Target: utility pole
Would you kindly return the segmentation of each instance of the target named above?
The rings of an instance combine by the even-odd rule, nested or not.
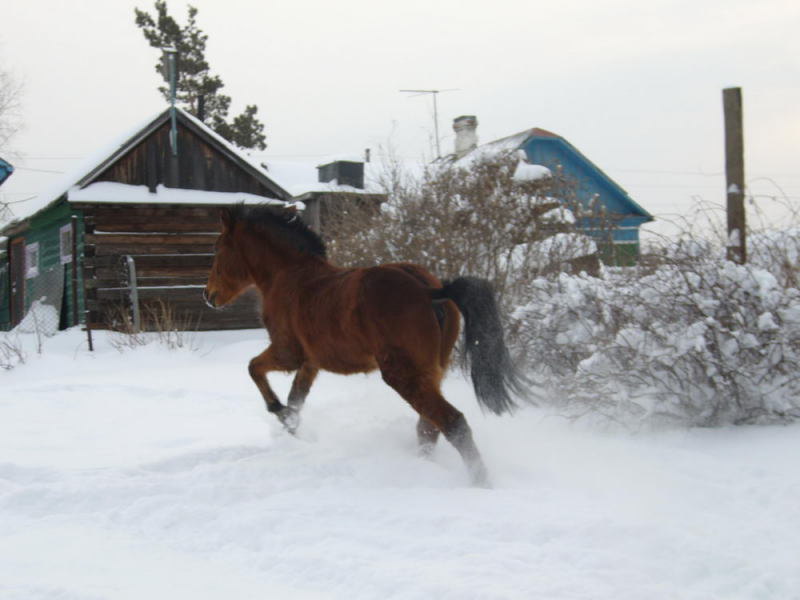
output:
[[[742,102],[741,87],[723,89],[723,101],[725,132],[725,151],[727,207],[727,228],[728,232],[727,253],[727,259],[742,265],[746,262],[746,225],[744,201],[744,156]]]
[[[434,126],[436,151],[437,158],[441,158],[440,142],[439,137],[438,115],[437,98],[438,94],[442,92],[455,91],[457,89],[433,90],[420,90],[404,89],[399,91],[403,93],[412,93],[416,96],[426,94],[430,94],[433,98],[434,120]]]

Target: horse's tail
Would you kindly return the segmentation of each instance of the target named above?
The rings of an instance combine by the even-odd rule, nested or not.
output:
[[[448,299],[454,302],[464,317],[465,351],[475,392],[480,405],[496,414],[511,412],[517,407],[512,396],[525,399],[528,395],[528,383],[514,365],[505,343],[499,311],[491,284],[486,280],[473,277],[461,277],[444,283],[444,287],[431,291],[434,302]]]

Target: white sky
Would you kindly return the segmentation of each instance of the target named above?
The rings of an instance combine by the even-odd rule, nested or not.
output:
[[[720,204],[725,200],[721,89],[731,86],[743,87],[747,178],[761,208],[775,206],[766,196],[786,196],[800,207],[800,4],[796,0],[652,1],[410,0],[388,3],[372,0],[306,1],[196,0],[199,27],[209,36],[206,55],[213,71],[222,77],[237,113],[248,103],[258,104],[270,144],[263,157],[317,161],[333,154],[352,154],[391,145],[403,157],[421,160],[433,156],[432,104],[429,97],[408,98],[400,88],[458,89],[439,95],[441,145],[445,153],[452,148],[452,118],[462,114],[477,114],[481,143],[538,125],[564,136],[620,184],[645,208],[660,217],[687,210],[693,197]],[[25,128],[2,154],[19,168],[0,190],[6,200],[19,200],[35,194],[52,171],[64,171],[163,107],[154,66],[158,52],[149,46],[134,23],[133,6],[153,12],[152,2],[120,0],[4,2],[0,40],[0,66],[24,81],[23,113]],[[170,1],[170,13],[185,23],[186,4]],[[654,231],[668,231],[663,217]]]

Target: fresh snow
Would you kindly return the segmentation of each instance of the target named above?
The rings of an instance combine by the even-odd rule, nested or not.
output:
[[[295,197],[300,197],[309,193],[339,192],[353,194],[380,194],[386,191],[380,182],[387,166],[377,162],[363,162],[363,157],[343,155],[337,155],[321,159],[315,162],[282,160],[269,159],[266,163],[268,176]],[[339,185],[337,179],[330,182],[319,182],[319,176],[318,167],[339,160],[363,163],[364,171],[364,189],[346,185]]]
[[[53,305],[45,303],[48,297],[42,296],[32,302],[27,312],[15,329],[15,332],[29,334],[40,334],[40,336],[54,336],[58,331],[60,316],[58,311]]]
[[[225,205],[243,202],[247,204],[266,204],[285,205],[283,201],[243,192],[221,192],[185,189],[179,188],[169,188],[161,184],[157,185],[155,193],[151,193],[147,186],[131,185],[113,182],[97,182],[82,188],[74,187],[69,190],[68,197],[71,202],[90,203],[144,203]]]
[[[101,202],[135,202],[191,202],[188,195],[195,191],[169,189],[160,184],[158,194],[143,195],[149,192],[145,186],[130,186],[122,184],[105,183],[96,188],[97,183],[84,189],[79,188],[75,185],[93,169],[128,144],[160,115],[165,111],[161,110],[136,127],[114,138],[110,142],[82,160],[66,174],[54,178],[33,197],[14,205],[12,221],[20,221],[30,217],[49,206],[68,191],[70,201]],[[216,140],[222,146],[261,173],[267,174],[265,167],[253,158],[248,151],[236,147],[188,112],[176,106],[177,111]],[[113,191],[122,193],[122,201],[106,195],[114,184],[124,186]],[[274,199],[244,193],[245,200],[267,202]],[[206,202],[211,202],[214,192],[206,192]],[[229,203],[224,194],[219,197],[222,203]],[[136,192],[123,188],[138,188]],[[187,192],[182,197],[179,192]],[[92,187],[94,191],[85,191]]]
[[[376,376],[321,376],[308,399],[300,436],[291,438],[265,410],[246,372],[247,361],[265,347],[266,334],[257,330],[197,334],[186,339],[193,350],[168,350],[157,342],[118,353],[106,332],[95,332],[96,352],[88,353],[84,334],[75,329],[44,339],[41,355],[34,335],[16,334],[0,341],[26,345],[27,361],[0,375],[0,598],[7,600],[291,598],[364,599],[386,598],[499,599],[791,599],[800,594],[800,468],[800,425],[628,433],[594,430],[531,407],[510,418],[482,416],[468,383],[456,372],[445,382],[444,393],[466,414],[493,476],[494,490],[472,489],[460,459],[448,444],[439,445],[430,461],[416,456],[413,412]],[[282,374],[270,376],[278,393],[285,398],[292,379]]]
[[[131,138],[153,121],[156,115],[150,115],[147,119],[143,119],[134,127],[126,130],[115,136],[106,144],[101,146],[94,152],[83,158],[67,172],[60,176],[47,178],[48,183],[38,188],[34,197],[14,205],[13,210],[13,220],[20,221],[27,218],[44,209],[54,202],[99,164],[125,145]]]
[[[513,175],[513,180],[520,182],[541,180],[552,176],[551,170],[542,165],[532,164],[520,160]]]

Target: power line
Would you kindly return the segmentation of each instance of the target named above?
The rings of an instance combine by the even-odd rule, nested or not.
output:
[[[42,169],[33,168],[29,167],[19,166],[14,168],[18,170],[23,170],[43,173],[60,174],[65,174],[65,172],[61,171]]]
[[[25,160],[79,160],[85,158],[81,156],[31,156],[26,154],[21,156]]]
[[[673,175],[693,175],[711,177],[723,176],[725,174],[723,171],[717,172],[691,171],[666,170],[650,169],[637,169],[615,168],[608,168],[609,171],[614,171],[624,173],[664,174]]]

